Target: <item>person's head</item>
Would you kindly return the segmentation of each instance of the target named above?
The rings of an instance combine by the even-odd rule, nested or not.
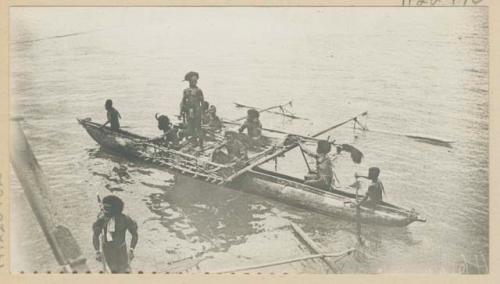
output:
[[[203,111],[207,111],[208,110],[210,105],[209,102],[205,101],[203,101],[202,105],[202,109]]]
[[[259,117],[259,112],[255,109],[252,108],[247,111],[247,118],[250,120],[257,120]]]
[[[199,78],[199,74],[197,72],[191,71],[185,75],[184,80],[189,82],[190,86],[196,86],[197,82]]]
[[[208,110],[209,113],[217,114],[216,113],[217,110],[215,105],[211,105]]]
[[[170,128],[170,121],[167,115],[160,115],[159,117],[157,113],[155,116],[157,120],[158,124],[158,129],[162,130],[163,131],[168,131]]]
[[[107,99],[105,103],[105,108],[106,110],[110,110],[112,108],[113,104],[112,100],[111,99]]]
[[[331,145],[328,141],[324,140],[319,140],[317,144],[317,151],[316,149],[317,154],[328,154],[331,150]]]
[[[116,215],[122,213],[124,206],[124,204],[122,200],[118,197],[114,195],[108,195],[102,199],[103,211],[106,216],[111,217]]]
[[[234,141],[235,138],[237,134],[235,131],[226,131],[224,135],[225,139],[226,139],[230,142]]]
[[[377,167],[370,167],[369,170],[368,174],[368,178],[373,181],[376,181],[378,178],[380,173],[380,169]]]

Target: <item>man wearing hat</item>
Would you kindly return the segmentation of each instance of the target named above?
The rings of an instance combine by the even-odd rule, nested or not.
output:
[[[188,132],[187,134],[193,137],[196,141],[201,149],[203,148],[203,138],[201,125],[202,119],[204,99],[203,93],[201,89],[197,87],[197,82],[199,78],[199,73],[192,71],[185,74],[184,81],[189,81],[189,87],[184,90],[180,108],[180,114],[187,123]]]
[[[371,184],[370,184],[366,193],[363,199],[359,202],[358,206],[372,207],[372,208],[383,201],[383,194],[385,194],[384,188],[382,183],[379,178],[380,170],[378,167],[370,167],[368,172],[368,176],[359,176],[356,172],[355,175],[356,178],[361,177],[371,180]]]
[[[130,217],[122,213],[124,205],[123,201],[119,197],[112,195],[102,198],[102,211],[97,220],[93,225],[93,245],[96,251],[96,259],[105,264],[106,268],[112,273],[130,273],[130,268],[129,262],[134,258],[134,250],[138,241],[137,223]],[[132,235],[129,252],[127,252],[127,247],[125,237],[127,230]]]
[[[331,146],[329,142],[325,140],[319,140],[317,144],[317,149],[316,153],[310,151],[299,141],[299,145],[303,153],[315,158],[316,162],[316,172],[309,172],[306,178],[305,184],[315,187],[330,191],[332,182],[333,176],[332,162],[328,154],[331,150]]]

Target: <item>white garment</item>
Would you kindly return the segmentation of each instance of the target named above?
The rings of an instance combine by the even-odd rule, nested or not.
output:
[[[106,231],[106,241],[108,242],[113,241],[113,238],[112,233],[116,232],[115,231],[115,217],[111,217],[108,222],[107,224]]]

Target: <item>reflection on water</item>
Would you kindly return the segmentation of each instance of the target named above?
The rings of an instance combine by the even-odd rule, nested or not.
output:
[[[449,148],[408,137],[372,131],[355,134],[350,126],[328,133],[339,143],[351,143],[364,153],[364,162],[356,166],[346,154],[335,161],[336,174],[343,185],[353,183],[353,171],[366,172],[371,165],[380,167],[388,201],[420,212],[429,221],[404,228],[390,228],[362,225],[365,255],[342,259],[342,273],[454,273],[459,272],[484,273],[488,258],[488,52],[488,18],[486,9],[445,9],[277,8],[269,9],[235,8],[214,9],[200,8],[132,8],[14,8],[11,40],[11,112],[24,118],[23,127],[37,157],[48,178],[51,190],[47,193],[57,218],[74,233],[93,270],[100,270],[100,264],[93,260],[90,229],[99,209],[95,195],[117,194],[125,201],[125,212],[139,221],[140,237],[133,266],[135,270],[163,271],[173,263],[178,266],[174,270],[213,270],[273,261],[312,253],[294,235],[288,224],[292,220],[327,251],[341,251],[357,245],[355,224],[237,191],[210,185],[170,173],[160,168],[102,151],[75,121],[75,117],[89,117],[98,122],[105,121],[104,100],[111,98],[123,117],[122,124],[130,131],[149,137],[158,136],[154,112],[176,114],[184,83],[181,76],[192,68],[201,73],[199,84],[208,100],[216,105],[219,116],[227,118],[241,117],[245,110],[233,107],[233,102],[264,107],[294,100],[293,112],[310,120],[290,120],[271,114],[261,115],[263,126],[308,135],[368,109],[368,128],[396,133],[438,137],[455,142]],[[12,271],[55,270],[57,266],[14,175],[12,179]],[[307,169],[299,152],[291,153],[277,165],[279,170],[300,177]],[[320,260],[268,268],[261,271],[323,272]]]

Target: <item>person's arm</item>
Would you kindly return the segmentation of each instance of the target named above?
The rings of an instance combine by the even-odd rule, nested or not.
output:
[[[358,203],[358,206],[362,206],[369,198],[372,194],[373,190],[373,186],[371,184],[368,188],[368,189],[365,195],[362,200]]]
[[[362,206],[367,200],[368,198],[368,194],[366,194],[363,198],[358,204],[358,206]]]
[[[183,94],[180,105],[180,116],[182,117],[185,111],[185,102],[187,94],[185,89],[183,92]]]
[[[204,97],[203,93],[201,89],[199,89],[200,95],[200,107],[203,108],[204,98]]]
[[[102,226],[99,218],[93,225],[93,246],[95,250],[96,254],[96,260],[101,261],[102,259],[102,255],[100,249],[100,237],[102,230]]]
[[[111,120],[110,113],[108,110],[107,115],[107,121],[101,126],[104,127],[108,124],[109,124]]]
[[[240,132],[238,133],[242,133],[248,126],[247,121],[244,121],[244,122],[241,127],[240,127],[238,131]]]
[[[131,235],[132,236],[130,245],[129,256],[130,260],[131,260],[135,257],[134,252],[136,246],[138,242],[138,228],[137,224],[134,220],[129,217],[127,218],[129,224],[128,224],[127,228]]]
[[[315,153],[311,151],[304,146],[302,142],[299,142],[299,146],[303,152],[309,156],[316,158],[319,156]]]
[[[122,119],[121,115],[117,110],[116,112],[119,119]]]

